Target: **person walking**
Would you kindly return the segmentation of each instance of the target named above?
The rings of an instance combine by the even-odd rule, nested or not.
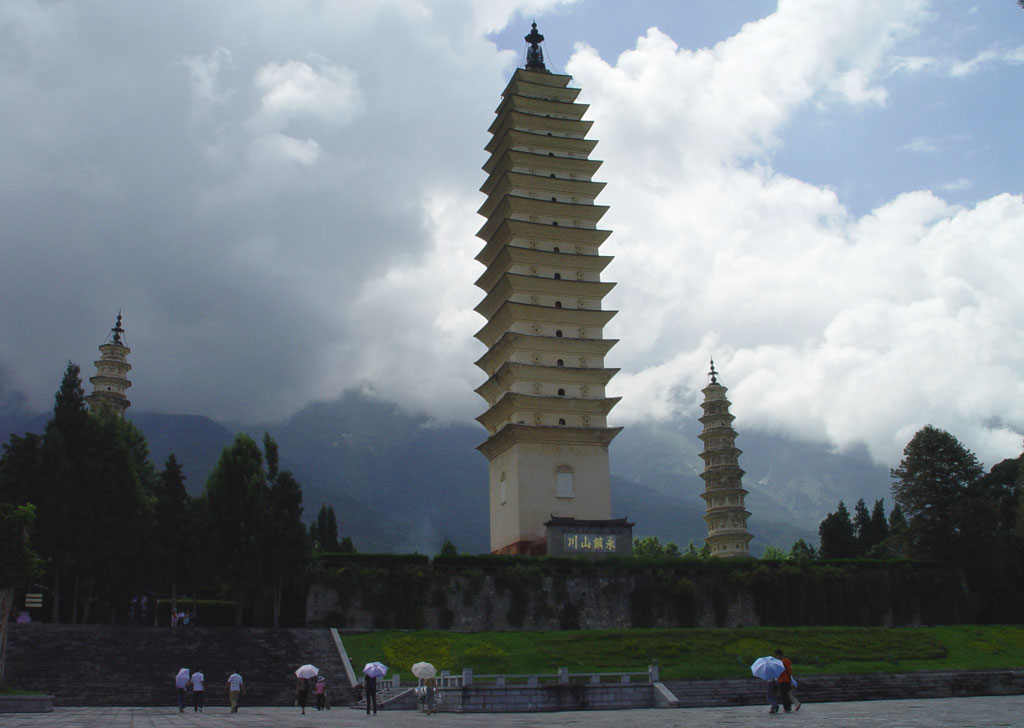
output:
[[[229,677],[227,683],[229,697],[230,713],[237,713],[239,700],[240,696],[244,694],[244,684],[242,676],[237,672],[233,672]]]
[[[181,668],[176,675],[175,680],[175,685],[177,693],[179,712],[184,713],[186,702],[186,692],[189,682],[189,670],[186,668]]]
[[[193,702],[194,712],[202,712],[204,705],[204,683],[205,677],[203,673],[198,669],[193,672],[190,680],[193,694]]]
[[[778,676],[778,680],[780,696],[780,701],[785,712],[790,712],[794,701],[792,693],[793,686],[792,663],[789,659],[785,657],[782,649],[777,649],[774,654],[783,664],[784,668],[783,672]],[[800,701],[796,700],[796,709],[799,710],[800,705]]]
[[[775,678],[766,680],[766,698],[770,705],[769,715],[774,715],[778,713],[779,707],[778,699],[779,691],[779,683]]]
[[[425,702],[427,715],[432,715],[436,710],[435,706],[436,690],[436,682],[435,678],[431,677],[424,680],[426,691],[426,698]]]
[[[325,709],[326,701],[326,680],[323,675],[319,675],[315,687],[317,706],[317,710],[320,711]]]
[[[366,712],[369,716],[371,709],[371,702],[373,714],[376,715],[377,711],[377,680],[375,676],[366,675],[364,679],[366,699]]]
[[[299,677],[298,676],[296,686],[297,702],[301,710],[301,714],[305,714],[305,709],[308,698],[309,686],[307,678]]]

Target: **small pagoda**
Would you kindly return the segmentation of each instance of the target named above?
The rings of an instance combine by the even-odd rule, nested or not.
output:
[[[749,557],[749,543],[753,537],[747,530],[747,520],[751,514],[745,508],[744,499],[748,492],[743,489],[741,481],[744,472],[739,466],[738,458],[742,451],[735,446],[737,434],[732,425],[734,417],[729,410],[731,404],[726,396],[727,388],[718,382],[717,375],[712,358],[708,384],[702,391],[704,397],[702,418],[703,430],[699,436],[703,443],[703,450],[700,455],[704,462],[704,469],[701,475],[706,487],[701,497],[705,500],[707,513],[704,517],[708,528],[708,535],[705,541],[713,557]]]
[[[586,138],[592,122],[581,119],[589,106],[575,102],[580,90],[569,86],[571,76],[552,73],[545,65],[540,44],[544,38],[532,24],[524,66],[516,70],[504,91],[490,130],[489,158],[483,168],[489,175],[480,190],[488,196],[478,212],[487,219],[477,234],[485,243],[476,258],[487,269],[475,283],[486,294],[475,310],[488,320],[475,335],[488,349],[476,363],[489,378],[476,390],[489,407],[478,419],[489,435],[479,449],[489,460],[491,547],[493,553],[516,554],[629,552],[632,540],[625,518],[612,521],[608,445],[621,429],[607,426],[607,415],[619,399],[605,396],[605,387],[618,369],[604,367],[604,356],[617,341],[603,338],[603,328],[616,313],[602,308],[602,300],[615,284],[601,281],[601,273],[613,258],[598,253],[611,231],[597,228],[608,208],[594,203],[605,184],[591,179],[602,163],[588,158],[597,142]]]
[[[132,385],[127,376],[132,367],[126,359],[131,350],[125,344],[122,316],[119,311],[115,325],[104,344],[100,345],[101,358],[94,362],[97,373],[88,380],[93,386],[93,392],[85,398],[93,412],[104,408],[122,417],[131,404],[126,395],[126,390]]]

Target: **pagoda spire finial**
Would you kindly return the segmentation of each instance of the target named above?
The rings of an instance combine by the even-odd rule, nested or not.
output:
[[[113,343],[123,345],[122,336],[125,332],[122,326],[122,313],[120,308],[116,318],[115,326],[111,330]]]
[[[523,38],[530,45],[526,52],[526,58],[525,69],[529,71],[542,72],[547,72],[543,56],[543,52],[539,44],[544,41],[544,36],[538,32],[535,20],[531,27],[531,32]]]
[[[710,384],[717,384],[717,373],[714,364],[713,357],[711,357],[710,362],[710,370],[709,372]]]

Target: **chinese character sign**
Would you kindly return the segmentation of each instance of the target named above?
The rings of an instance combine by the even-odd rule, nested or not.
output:
[[[591,534],[577,533],[565,533],[563,536],[564,550],[574,552],[614,552],[616,549],[616,537],[612,535]]]

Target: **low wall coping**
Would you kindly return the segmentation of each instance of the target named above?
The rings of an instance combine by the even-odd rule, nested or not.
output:
[[[0,713],[40,713],[53,711],[54,696],[50,695],[0,695]]]

